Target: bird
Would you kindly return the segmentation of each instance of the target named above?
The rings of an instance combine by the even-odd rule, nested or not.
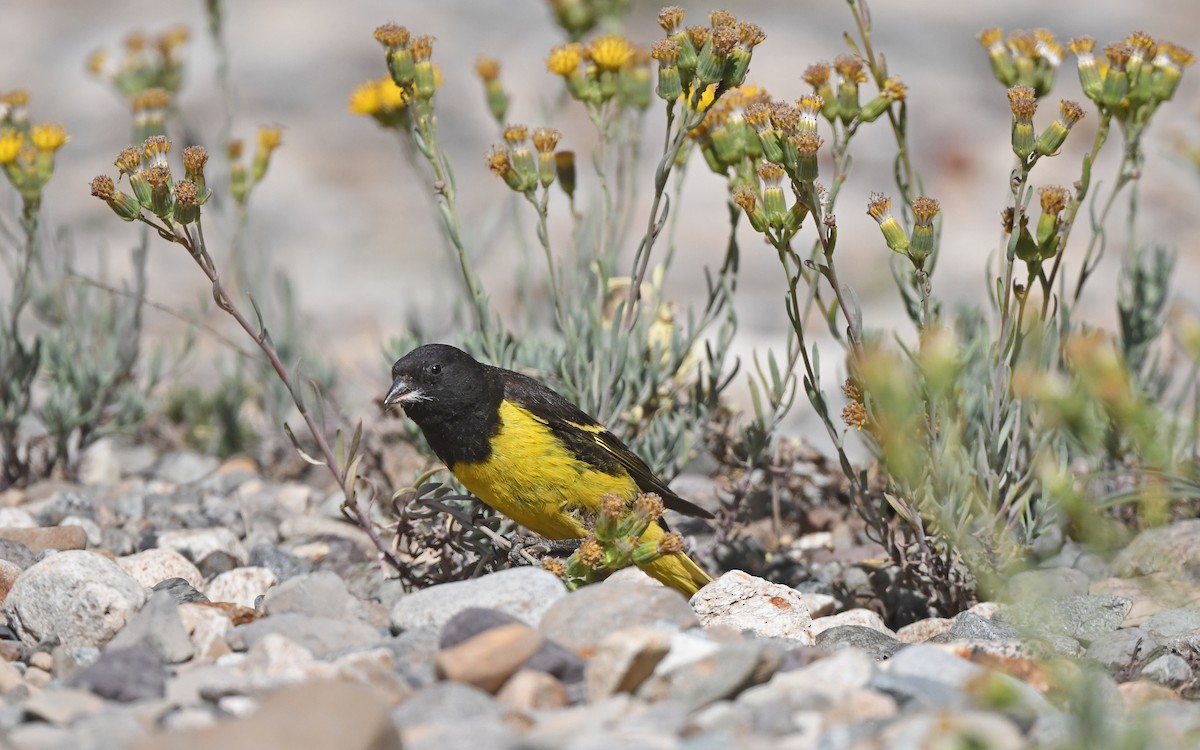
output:
[[[554,541],[582,538],[590,533],[585,519],[595,516],[606,493],[614,493],[629,506],[640,493],[657,493],[666,507],[692,517],[713,518],[712,513],[678,496],[631,450],[609,430],[557,392],[530,376],[479,362],[466,352],[446,344],[425,344],[403,356],[393,364],[391,385],[383,401],[385,409],[399,405],[420,429],[432,450],[464,487],[489,506],[538,535]],[[688,597],[713,579],[685,553],[667,554],[640,567],[651,576]],[[661,519],[648,527],[639,541],[656,542],[668,531]]]

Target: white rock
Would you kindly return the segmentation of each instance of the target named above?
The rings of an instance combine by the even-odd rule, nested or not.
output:
[[[144,587],[151,588],[160,582],[172,578],[182,578],[199,591],[204,587],[204,579],[198,568],[181,554],[173,549],[159,547],[153,548],[117,559],[118,565],[137,580]]]
[[[896,633],[897,639],[904,643],[912,644],[921,643],[940,634],[949,630],[953,624],[953,620],[948,618],[931,617],[910,624],[900,628]]]
[[[896,637],[896,633],[886,626],[881,616],[871,610],[856,608],[832,615],[816,619],[811,622],[810,631],[814,637],[821,632],[834,627],[846,625],[853,625],[867,627],[894,638]]]
[[[36,528],[38,524],[35,518],[27,511],[21,508],[4,506],[0,508],[0,528]]]
[[[432,586],[401,597],[391,609],[390,618],[393,629],[399,631],[423,627],[439,629],[456,614],[464,609],[475,607],[495,609],[505,612],[532,626],[537,627],[546,611],[567,593],[562,580],[549,571],[534,567],[519,567],[489,574],[478,578]]]
[[[65,648],[100,646],[108,642],[146,601],[145,589],[114,562],[99,554],[81,550],[71,550],[48,556],[28,569],[18,577],[4,603],[4,611],[23,642],[30,646],[53,636]]]
[[[274,572],[264,567],[251,566],[238,568],[219,574],[208,584],[205,593],[212,602],[230,602],[254,609],[256,599],[278,583],[278,578]]]
[[[740,631],[751,630],[756,636],[789,638],[805,645],[813,645],[815,635],[807,629],[813,620],[799,592],[782,584],[773,583],[738,570],[728,572],[696,593],[690,601],[703,627],[724,626]]]
[[[799,592],[802,600],[808,608],[811,617],[815,618],[824,617],[835,613],[837,603],[837,598],[826,594],[803,592]]]
[[[232,530],[224,527],[165,530],[158,535],[158,547],[172,549],[198,563],[210,554],[217,551],[228,553],[244,565],[248,560],[248,553],[238,537]]]
[[[83,528],[87,536],[87,543],[89,547],[96,547],[100,546],[102,539],[102,532],[100,527],[96,522],[91,519],[80,516],[71,515],[63,518],[59,525],[63,527],[72,526]]]
[[[225,638],[232,625],[228,616],[221,609],[198,603],[186,603],[179,606],[180,617],[192,641],[198,659],[212,660],[230,652]]]
[[[87,486],[104,486],[118,483],[121,477],[121,468],[116,449],[112,439],[106,437],[98,440],[89,445],[80,456],[78,471],[78,478],[80,483]]]

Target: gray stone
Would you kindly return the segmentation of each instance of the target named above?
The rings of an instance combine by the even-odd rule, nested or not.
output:
[[[70,688],[62,688],[40,691],[32,695],[24,704],[24,709],[28,715],[40,720],[59,725],[70,724],[81,718],[97,713],[104,705],[104,699],[88,691]]]
[[[1144,622],[1140,629],[1164,644],[1179,638],[1185,638],[1200,633],[1200,607],[1189,607],[1162,611],[1153,615]]]
[[[280,581],[286,581],[294,577],[310,573],[313,568],[312,562],[308,560],[289,553],[269,544],[259,544],[250,549],[250,565],[265,567],[273,571]],[[378,567],[375,565],[374,574],[378,576]]]
[[[183,604],[199,602],[204,603],[210,602],[207,596],[199,591],[183,578],[171,578],[160,581],[152,587],[152,591],[166,591],[177,604]]]
[[[649,676],[670,649],[670,636],[668,632],[644,626],[634,626],[619,629],[611,633],[598,645],[587,664],[585,671],[585,694],[591,703],[617,692],[634,692]]]
[[[181,578],[193,587],[198,589],[204,586],[204,579],[197,567],[179,552],[171,548],[156,547],[122,557],[117,560],[118,565],[137,580],[142,586],[148,588],[168,579]]]
[[[173,529],[160,532],[158,536],[158,546],[175,550],[197,565],[213,552],[224,552],[237,560],[239,564],[245,564],[248,558],[248,554],[238,537],[231,529],[223,527]]]
[[[188,484],[200,481],[216,471],[220,464],[217,458],[185,451],[175,451],[162,456],[154,470],[155,475],[161,480],[177,484]]]
[[[1018,633],[1016,629],[1005,623],[983,618],[974,613],[967,611],[958,614],[953,619],[950,629],[946,632],[930,639],[929,642],[936,643],[972,640],[1011,640],[1018,637]]]
[[[33,564],[34,560],[34,554],[26,545],[19,541],[12,539],[0,538],[0,560],[4,560],[12,563],[23,569],[27,568]]]
[[[438,633],[432,628],[419,628],[406,631],[380,644],[393,653],[396,672],[411,685],[418,687],[433,683],[438,679],[434,662],[438,647]]]
[[[656,674],[638,689],[637,696],[652,701],[672,700],[679,703],[690,712],[716,701],[735,697],[741,691],[770,677],[759,668],[764,654],[763,646],[753,642],[725,644],[706,657],[665,673]]]
[[[447,724],[455,722],[469,722],[501,715],[505,707],[487,693],[475,687],[461,683],[447,681],[432,684],[418,691],[390,712],[392,721],[400,731],[427,724]]]
[[[73,743],[70,750],[112,750],[112,748],[126,748],[147,735],[147,730],[138,719],[134,710],[125,710],[108,704],[101,710],[72,724]]]
[[[552,573],[535,567],[521,567],[489,574],[475,579],[432,586],[403,597],[391,609],[391,622],[394,632],[423,627],[439,629],[458,612],[469,607],[478,607],[503,611],[516,617],[527,624],[537,627],[548,608],[566,595],[566,588],[560,579]]]
[[[497,610],[470,608],[457,614],[442,628],[438,638],[438,649],[450,648],[486,630],[520,622],[518,618]],[[548,673],[567,685],[579,682],[583,677],[585,662],[580,657],[552,640],[544,639],[537,651],[522,665],[523,669]]]
[[[104,645],[146,601],[145,590],[115,563],[99,554],[85,551],[66,551],[51,556],[31,566],[17,579],[4,602],[4,611],[19,637],[28,646],[50,638],[67,647]]]
[[[692,597],[689,603],[704,627],[725,626],[740,632],[748,630],[759,636],[788,638],[805,645],[813,644],[813,634],[809,629],[812,623],[812,618],[800,594],[792,588],[762,579],[739,570],[731,570],[706,586]]]
[[[1160,572],[1169,573],[1177,577],[1194,581],[1200,578],[1200,519],[1185,519],[1164,527],[1147,529],[1141,532],[1117,555],[1113,566],[1116,575],[1126,577],[1140,576]]]
[[[97,662],[79,671],[68,681],[68,685],[90,691],[106,699],[121,702],[134,702],[159,698],[165,695],[167,676],[162,660],[153,647],[144,643],[122,649],[105,651]]]
[[[331,571],[320,571],[291,578],[267,591],[263,601],[263,610],[269,615],[296,613],[356,621],[365,620],[367,616],[362,601],[351,595],[342,579]]]
[[[100,545],[102,540],[102,531],[99,525],[95,521],[90,518],[72,515],[65,518],[58,524],[61,528],[76,527],[83,529],[86,535],[87,543],[89,547],[96,547]]]
[[[686,600],[672,589],[629,583],[602,583],[581,588],[561,599],[547,610],[541,622],[541,629],[549,638],[578,653],[596,646],[617,626],[649,625],[663,623],[672,628],[683,629],[697,626],[700,622]],[[400,601],[402,607],[407,599]]]
[[[205,588],[205,593],[211,601],[231,603],[253,609],[258,599],[279,582],[275,574],[267,568],[246,566],[237,568],[221,573],[211,580]],[[337,612],[325,611],[322,616],[337,615]]]
[[[1047,600],[1087,594],[1090,582],[1086,574],[1081,571],[1068,568],[1048,568],[1024,571],[1013,576],[1007,581],[1007,592],[1010,600],[1019,604],[1029,604],[1034,607],[1044,604]]]
[[[383,637],[380,631],[362,622],[342,620],[291,613],[287,613],[261,619],[235,627],[226,638],[233,650],[245,650],[262,638],[270,634],[278,634],[295,642],[312,652],[319,660],[348,649],[361,648],[378,644]]]
[[[816,646],[833,650],[845,648],[856,648],[869,654],[878,661],[889,658],[899,650],[905,647],[903,643],[873,628],[857,625],[843,625],[830,628],[819,633],[816,638]]]
[[[507,750],[525,747],[520,736],[509,724],[500,718],[490,716],[479,720],[464,722],[432,722],[401,734],[404,750],[475,750],[481,748],[492,750]]]
[[[121,649],[144,643],[152,647],[167,664],[177,664],[192,658],[194,652],[193,645],[180,617],[178,605],[169,591],[159,591],[152,595],[146,604],[109,643],[110,649]]]
[[[1100,635],[1094,639],[1085,652],[1086,656],[1103,666],[1110,672],[1127,669],[1138,664],[1152,651],[1158,646],[1157,641],[1147,633],[1139,629],[1121,629]]]
[[[1141,672],[1141,676],[1170,687],[1179,687],[1190,682],[1193,676],[1192,670],[1187,660],[1176,654],[1169,653],[1158,657],[1145,665]]]

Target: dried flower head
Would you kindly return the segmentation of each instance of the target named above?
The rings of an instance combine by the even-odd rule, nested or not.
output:
[[[861,431],[868,423],[867,413],[863,404],[857,401],[853,401],[844,407],[841,416],[844,423],[848,426],[853,427],[857,430]]]
[[[140,166],[142,159],[141,150],[133,146],[128,146],[121,151],[114,161],[114,164],[119,170],[122,175],[130,175],[137,171]]]
[[[198,203],[198,192],[196,186],[189,180],[185,179],[175,184],[175,199],[177,204],[183,207],[195,207]]]
[[[682,537],[678,533],[670,532],[663,535],[658,542],[658,551],[660,555],[670,555],[683,553],[685,548]]]
[[[1007,93],[1012,113],[1015,119],[1023,123],[1030,123],[1036,111],[1037,103],[1034,90],[1026,86],[1014,86],[1009,89]]]
[[[512,170],[511,156],[509,152],[506,148],[495,146],[486,154],[486,162],[489,169],[494,173],[502,177],[508,175]]]
[[[112,179],[105,175],[101,175],[94,178],[90,183],[91,195],[106,201],[111,201],[115,199],[116,193],[115,185]]]
[[[511,146],[519,145],[525,142],[528,137],[528,128],[520,124],[510,124],[505,129],[503,135],[505,141]]]
[[[732,51],[739,41],[739,37],[735,28],[730,26],[721,26],[716,28],[712,32],[712,36],[713,52],[720,57],[726,57]]]
[[[759,25],[751,22],[741,22],[738,26],[739,41],[746,47],[751,49],[762,43],[766,37],[765,33]]]
[[[374,37],[381,45],[390,50],[402,49],[408,45],[410,38],[410,33],[405,27],[392,23],[387,23],[376,28],[374,32]]]
[[[182,159],[185,169],[189,172],[198,172],[203,170],[208,159],[208,155],[206,149],[200,146],[190,146],[185,148],[182,154]]]
[[[658,22],[660,26],[668,36],[674,35],[679,29],[683,23],[685,12],[683,8],[678,6],[669,6],[663,8],[658,15]]]
[[[701,50],[710,37],[710,31],[707,27],[699,26],[691,26],[686,29],[693,46],[697,50]]]
[[[733,14],[723,8],[709,12],[709,18],[710,26],[714,29],[725,27],[736,27],[737,21]]]
[[[165,89],[158,87],[153,87],[144,90],[133,96],[130,100],[131,109],[135,112],[140,112],[154,110],[164,110],[169,106],[171,99],[170,93]]]
[[[549,153],[554,151],[561,137],[561,133],[555,129],[547,128],[538,128],[533,131],[532,138],[535,149],[540,153]]]
[[[652,45],[650,52],[652,58],[659,61],[662,67],[672,67],[676,62],[680,53],[680,48],[677,42],[670,39],[660,39]]]
[[[769,162],[763,162],[759,167],[758,172],[759,176],[768,187],[776,186],[780,185],[785,174],[784,168],[776,164]]]
[[[423,35],[412,40],[409,48],[415,63],[425,62],[431,58],[434,38],[428,35]]]
[[[748,214],[752,214],[756,208],[757,202],[757,197],[753,190],[743,184],[733,190],[732,200]]]
[[[1039,188],[1038,192],[1041,206],[1044,213],[1057,215],[1065,209],[1069,193],[1065,188],[1055,185],[1048,185]]]
[[[923,196],[915,199],[912,204],[912,210],[916,226],[923,226],[927,227],[931,225],[932,220],[940,210],[940,203],[935,199]]]
[[[819,63],[810,66],[805,69],[803,76],[804,81],[817,89],[828,84],[831,74],[831,66],[827,63]]]
[[[856,55],[841,55],[834,59],[833,66],[844,82],[861,83],[866,82],[866,75],[864,69],[864,63],[862,59]]]
[[[602,566],[604,557],[604,549],[594,536],[590,536],[581,541],[576,553],[580,562],[587,567],[592,569],[596,569]]]

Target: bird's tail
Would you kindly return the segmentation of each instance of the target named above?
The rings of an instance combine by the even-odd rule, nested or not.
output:
[[[640,566],[642,570],[667,586],[673,588],[689,598],[695,594],[700,588],[713,580],[699,565],[684,553],[679,553],[665,555],[647,564]],[[655,524],[650,527],[642,537],[643,542],[662,535],[662,529]]]

